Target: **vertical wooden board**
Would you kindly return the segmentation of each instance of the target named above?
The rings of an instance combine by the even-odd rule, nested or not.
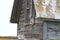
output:
[[[56,22],[45,22],[44,25],[43,33],[44,33],[43,35],[43,39],[46,40],[60,40],[60,23]]]

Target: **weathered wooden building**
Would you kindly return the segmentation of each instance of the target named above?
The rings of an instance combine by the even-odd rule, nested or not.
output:
[[[60,31],[59,30],[60,30],[60,20],[58,18],[60,18],[60,17],[57,17],[55,18],[55,14],[54,13],[60,14],[58,13],[60,10],[59,8],[60,8],[60,5],[58,5],[60,3],[59,0],[57,0],[57,1],[56,0],[53,0],[54,3],[55,3],[55,1],[56,1],[56,3],[57,5],[54,5],[52,4],[52,5],[50,5],[52,3],[52,0],[50,2],[48,1],[47,3],[45,3],[46,2],[45,0],[38,0],[37,2],[36,0],[14,0],[14,6],[13,6],[12,15],[11,15],[11,20],[10,21],[11,23],[17,23],[18,24],[18,31],[17,31],[17,34],[18,34],[18,39],[22,39],[22,40],[50,40],[50,39],[53,39],[56,38],[57,39],[58,38],[59,39],[60,38],[60,35],[59,34],[60,34]],[[52,10],[53,12],[50,12]],[[59,11],[56,11],[56,10],[59,10]],[[38,6],[37,4],[39,4]],[[57,7],[58,9],[56,9]],[[55,11],[54,9],[56,9]],[[47,13],[47,16],[46,16]],[[48,3],[49,2],[49,4]],[[35,3],[37,3],[35,4]],[[53,8],[55,8],[53,9]],[[45,9],[47,9],[45,10]],[[51,2],[51,3],[50,3]],[[36,5],[37,5],[37,6]],[[58,8],[59,7],[59,8]],[[52,9],[51,8],[52,8]]]

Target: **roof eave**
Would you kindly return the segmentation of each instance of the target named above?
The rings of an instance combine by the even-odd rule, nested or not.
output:
[[[21,12],[22,2],[22,0],[14,0],[14,3],[11,16],[10,22],[13,23],[18,23],[19,21],[19,16]]]

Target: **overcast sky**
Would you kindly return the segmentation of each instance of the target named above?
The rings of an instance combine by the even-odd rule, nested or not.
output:
[[[17,36],[17,24],[11,24],[10,21],[11,13],[13,5],[14,0],[0,0],[0,36]]]

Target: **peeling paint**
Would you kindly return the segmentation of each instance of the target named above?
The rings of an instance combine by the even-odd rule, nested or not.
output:
[[[60,4],[59,6],[60,2],[59,0],[34,0],[34,2],[36,13],[36,17],[40,17],[47,18],[60,19],[60,16],[58,18],[58,14],[59,16],[60,14]],[[58,5],[57,6],[57,4],[58,4]]]

